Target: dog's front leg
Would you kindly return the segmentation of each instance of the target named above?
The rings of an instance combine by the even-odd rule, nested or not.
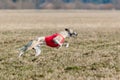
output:
[[[61,48],[63,44],[61,43],[60,42],[57,38],[54,38],[53,41],[60,46],[57,47],[57,49]]]

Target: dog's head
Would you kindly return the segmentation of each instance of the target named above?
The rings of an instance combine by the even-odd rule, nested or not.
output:
[[[67,31],[70,37],[74,37],[78,35],[79,34],[71,29],[65,28],[65,31]]]

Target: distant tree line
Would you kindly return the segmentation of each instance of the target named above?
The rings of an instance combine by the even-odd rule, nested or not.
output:
[[[3,9],[120,9],[120,0],[0,0],[0,8]]]

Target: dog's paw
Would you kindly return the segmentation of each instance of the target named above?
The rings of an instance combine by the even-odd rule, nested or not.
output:
[[[67,43],[66,46],[67,49],[69,47],[69,43]]]
[[[25,52],[21,51],[20,52],[18,57],[21,57],[24,53]]]

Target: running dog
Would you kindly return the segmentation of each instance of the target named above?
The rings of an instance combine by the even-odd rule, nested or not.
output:
[[[35,56],[39,56],[41,52],[41,45],[46,45],[53,48],[61,48],[63,44],[64,45],[67,47],[69,47],[69,43],[66,43],[64,42],[65,38],[69,37],[73,37],[79,35],[71,29],[65,28],[65,30],[58,33],[53,34],[53,35],[41,37],[39,37],[36,39],[30,41],[25,45],[21,48],[20,47],[19,57],[25,53],[27,51],[33,49],[35,50]]]

